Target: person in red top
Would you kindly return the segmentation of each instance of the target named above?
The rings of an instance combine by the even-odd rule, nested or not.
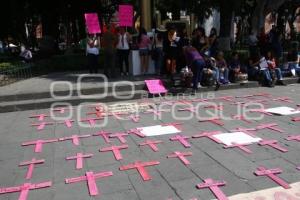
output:
[[[141,62],[141,71],[144,76],[148,71],[149,65],[149,47],[151,43],[151,41],[149,37],[147,35],[146,29],[141,27],[139,35],[138,40],[139,53]]]

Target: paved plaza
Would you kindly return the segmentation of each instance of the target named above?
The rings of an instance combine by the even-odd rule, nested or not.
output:
[[[94,117],[86,114],[90,112],[96,112],[94,107],[87,104],[80,109],[66,110],[65,113],[55,112],[56,116],[65,116],[71,113],[72,122],[57,121],[53,124],[46,125],[41,131],[31,124],[46,122],[55,122],[50,118],[40,119],[28,117],[37,114],[50,114],[50,109],[21,111],[17,112],[1,113],[0,128],[0,194],[0,200],[17,200],[21,192],[7,193],[13,191],[2,189],[29,183],[36,184],[48,182],[48,184],[31,186],[27,198],[29,200],[90,200],[94,199],[109,200],[206,200],[217,199],[209,188],[197,188],[197,184],[202,184],[207,178],[226,183],[218,186],[222,193],[232,200],[246,199],[251,200],[300,200],[300,172],[297,168],[300,164],[300,145],[299,140],[287,140],[287,137],[300,135],[300,123],[297,119],[300,114],[286,116],[270,115],[254,112],[249,113],[249,117],[257,117],[263,114],[263,119],[239,120],[229,119],[238,112],[236,102],[252,102],[263,103],[266,108],[285,106],[299,109],[300,89],[298,84],[283,87],[267,88],[251,88],[222,91],[215,93],[201,93],[181,101],[175,97],[167,100],[155,101],[157,105],[163,105],[160,111],[172,109],[161,113],[161,117],[149,112],[140,112],[137,120],[125,116],[108,116],[106,125],[101,128],[83,127],[79,125],[78,119]],[[234,129],[243,127],[256,129],[251,133],[265,140],[277,140],[280,147],[287,151],[283,152],[269,146],[262,146],[257,143],[243,146],[253,153],[248,153],[238,148],[224,148],[224,144],[217,143],[206,137],[196,138],[191,137],[205,132],[218,131],[227,133]],[[163,135],[143,138],[135,134],[124,136],[125,142],[112,135],[109,139],[110,143],[100,136],[90,136],[104,130],[112,134],[125,133],[135,128],[159,125],[169,125],[174,123],[181,123],[175,126],[182,131],[179,135],[188,137],[186,147],[179,142],[170,140],[175,134]],[[218,125],[209,121],[200,123],[196,113],[208,117],[208,111],[214,111],[217,107],[204,105],[209,102],[214,102],[219,106],[223,107],[223,115],[220,120],[224,125]],[[281,168],[282,172],[276,175],[291,188],[286,190],[267,176],[257,176],[253,173],[262,165],[267,169]],[[125,168],[136,161],[149,162],[154,165],[145,167],[146,172]],[[31,176],[26,177],[29,166],[18,166],[23,162],[34,159],[43,161],[35,166]],[[82,169],[76,169],[76,158],[66,161],[67,157],[78,156],[78,152],[88,156],[83,159]],[[190,104],[196,107],[200,101],[209,97],[214,97],[204,102],[196,112],[180,111]],[[112,151],[105,151],[105,147],[118,146],[124,146],[120,151],[122,158],[116,159]],[[54,139],[51,143],[44,143],[41,149],[34,145],[24,146],[28,141],[45,140]],[[152,150],[149,146],[139,146],[146,140],[162,141],[157,146],[157,151]],[[166,157],[176,152],[189,153],[186,157],[188,163],[181,162],[179,158]],[[280,132],[266,128],[258,128],[263,124],[275,123]],[[86,179],[92,180],[93,174],[86,172],[93,172],[96,179],[96,186],[90,185],[90,192]],[[133,101],[125,101],[125,103],[142,103],[153,102],[153,99]],[[80,181],[74,183],[66,184],[66,179],[82,177]],[[72,135],[83,136],[77,140],[65,140]],[[186,121],[178,118],[188,118],[189,114],[193,116]],[[95,120],[96,125],[101,123],[105,120]],[[108,172],[100,177],[95,174]],[[14,190],[27,190],[23,187]]]

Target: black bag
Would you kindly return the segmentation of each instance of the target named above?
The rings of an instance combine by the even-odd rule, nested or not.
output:
[[[215,80],[212,73],[208,73],[208,72],[207,70],[203,70],[203,74],[202,78],[203,76],[201,83],[201,85],[209,87],[214,85],[215,84]]]

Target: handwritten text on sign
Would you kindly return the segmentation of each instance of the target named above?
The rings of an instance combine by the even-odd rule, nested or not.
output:
[[[133,26],[133,6],[129,5],[119,5],[119,20],[120,26],[124,26],[131,27]]]
[[[101,30],[99,22],[98,15],[97,13],[87,13],[86,15],[85,13],[85,18],[88,31],[89,34],[94,34],[101,33]]]

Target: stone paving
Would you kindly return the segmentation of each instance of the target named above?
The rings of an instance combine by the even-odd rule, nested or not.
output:
[[[192,199],[205,200],[216,199],[209,189],[197,189],[196,185],[203,182],[207,177],[215,180],[226,181],[226,185],[219,188],[229,197],[237,194],[248,193],[279,186],[267,177],[253,175],[256,168],[263,165],[268,168],[280,168],[284,171],[278,176],[290,184],[300,182],[300,171],[296,169],[300,162],[300,143],[296,141],[288,141],[284,139],[291,135],[300,135],[300,122],[291,121],[292,117],[299,117],[300,115],[286,116],[266,116],[261,120],[253,120],[249,123],[238,120],[223,120],[225,126],[220,126],[207,122],[199,123],[196,116],[189,120],[175,120],[171,112],[163,112],[161,119],[155,119],[152,114],[141,113],[139,122],[135,123],[130,120],[120,120],[109,116],[107,125],[103,128],[85,128],[78,125],[76,119],[79,114],[85,117],[90,108],[86,108],[78,112],[74,111],[72,117],[75,121],[70,129],[63,124],[47,125],[44,130],[39,131],[30,124],[38,121],[28,117],[33,114],[49,113],[49,109],[7,113],[1,113],[0,128],[0,188],[18,186],[26,182],[37,183],[48,181],[52,182],[52,187],[35,190],[30,190],[27,200],[87,200],[91,199],[112,200],[188,200]],[[41,153],[34,153],[34,146],[20,146],[23,142],[41,139],[47,139],[60,138],[75,135],[93,134],[101,130],[112,132],[123,132],[134,128],[168,123],[181,122],[182,135],[192,136],[205,131],[221,131],[225,133],[237,127],[253,128],[263,123],[276,123],[285,133],[281,133],[266,129],[257,131],[256,135],[265,139],[276,139],[282,147],[288,148],[288,152],[284,153],[271,148],[254,144],[247,146],[254,153],[248,154],[236,148],[224,149],[222,144],[218,144],[206,138],[189,139],[192,148],[185,148],[178,142],[173,142],[168,139],[174,135],[157,136],[150,139],[164,141],[157,145],[159,152],[153,152],[148,146],[139,147],[139,143],[146,139],[133,135],[126,137],[128,148],[121,151],[123,160],[116,161],[112,152],[99,152],[100,148],[112,146],[99,137],[80,138],[80,145],[76,146],[69,140],[45,144]],[[216,92],[216,97],[229,96],[233,97],[261,93],[268,93],[272,97],[256,96],[254,100],[267,100],[266,108],[285,106],[296,108],[300,101],[300,90],[299,85],[291,85],[286,87],[243,89]],[[84,175],[88,171],[99,172],[112,171],[114,175],[96,180],[99,195],[90,197],[86,181],[70,184],[65,184],[65,179]],[[145,168],[153,179],[149,181],[143,181],[137,170],[120,171],[119,167],[138,161],[159,161],[160,165],[152,166]],[[31,180],[24,180],[28,168],[18,166],[21,162],[33,159],[45,159],[45,163],[36,165]],[[84,159],[83,169],[76,170],[75,160],[66,161],[66,157],[74,156],[80,152],[87,154],[93,154],[92,158]],[[173,151],[192,152],[193,156],[185,157],[192,163],[186,167],[178,158],[167,158]],[[224,105],[224,116],[230,116],[236,113],[237,106],[228,101],[220,100],[210,100]],[[18,199],[20,192],[0,195],[0,200],[13,200]],[[286,96],[291,97],[292,103],[272,100],[275,98]],[[191,113],[187,112],[177,112],[178,106],[175,111],[176,116],[185,117]],[[111,144],[121,145],[120,141],[113,137]],[[233,98],[234,101],[251,101],[246,98]],[[258,116],[258,113],[251,113],[250,116]],[[208,94],[204,93],[200,95],[205,98]],[[45,121],[53,121],[50,117]],[[205,112],[204,108],[199,112]],[[167,109],[171,107],[163,106]]]

